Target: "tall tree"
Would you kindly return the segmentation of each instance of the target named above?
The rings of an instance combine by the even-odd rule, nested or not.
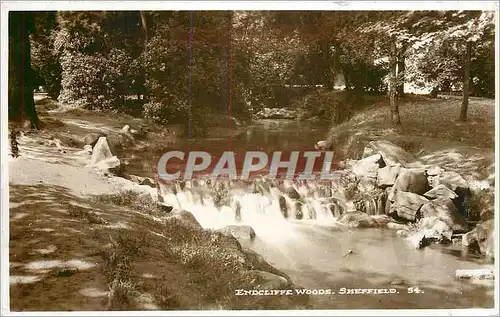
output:
[[[9,118],[23,122],[28,121],[32,128],[38,128],[39,124],[39,119],[35,108],[33,91],[34,87],[33,77],[35,77],[31,65],[31,54],[30,35],[33,29],[33,16],[31,12],[15,11],[9,12],[9,79],[8,86],[9,108]]]

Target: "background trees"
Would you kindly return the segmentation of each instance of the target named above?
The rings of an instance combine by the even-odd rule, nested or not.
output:
[[[369,94],[388,94],[391,107],[390,115],[395,124],[399,124],[398,101],[404,94],[404,83],[432,86],[445,94],[456,90],[464,92],[460,119],[466,120],[468,95],[494,97],[494,28],[492,12],[470,11],[247,11],[230,12],[226,11],[112,11],[104,12],[11,12],[9,26],[9,101],[10,118],[28,117],[35,126],[38,120],[30,92],[37,86],[42,86],[47,93],[64,105],[100,110],[114,110],[148,117],[162,123],[180,123],[194,134],[203,133],[214,121],[213,116],[225,115],[244,120],[261,107],[301,107],[320,116],[335,117],[335,123],[346,119],[338,114],[351,111]],[[349,101],[338,96],[339,85],[343,86]],[[337,108],[336,104],[343,104],[344,108]]]

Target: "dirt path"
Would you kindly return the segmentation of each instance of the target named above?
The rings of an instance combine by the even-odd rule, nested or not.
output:
[[[10,264],[10,295],[11,311],[78,310],[105,310],[109,308],[107,279],[102,269],[102,247],[109,243],[109,236],[106,232],[131,228],[134,224],[130,221],[136,214],[127,208],[113,207],[111,211],[109,205],[90,202],[91,195],[107,194],[135,187],[123,178],[108,177],[86,166],[89,156],[75,148],[62,147],[63,152],[40,135],[31,135],[18,138],[20,157],[9,159],[10,235],[9,256]]]

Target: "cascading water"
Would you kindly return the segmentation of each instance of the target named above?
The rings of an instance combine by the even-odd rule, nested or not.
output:
[[[160,184],[160,194],[164,203],[173,207],[191,212],[204,228],[218,229],[228,225],[249,225],[254,229],[258,237],[265,241],[276,241],[280,239],[292,239],[297,236],[296,227],[305,225],[318,226],[332,226],[336,224],[336,219],[346,210],[348,205],[340,188],[332,182],[318,184],[313,182],[277,181],[259,179],[244,184],[230,181],[211,181],[197,180],[182,182],[172,182]]]

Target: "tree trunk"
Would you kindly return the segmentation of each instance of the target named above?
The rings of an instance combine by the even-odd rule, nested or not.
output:
[[[389,59],[390,59],[389,89],[390,107],[390,112],[391,122],[396,125],[400,126],[401,124],[399,111],[399,107],[397,95],[397,79],[398,75],[397,68],[398,65],[397,60],[396,50],[397,50],[396,44],[396,40],[393,38],[391,51]]]
[[[31,21],[31,17],[28,12],[21,12],[11,11],[9,15],[9,74],[8,87],[9,107],[9,119],[24,122],[28,120],[32,128],[38,128],[39,120],[34,103],[33,86],[32,80],[34,73],[31,67],[31,49],[29,37]]]
[[[147,16],[145,11],[140,11],[141,23],[144,33],[145,38],[144,41],[143,56],[147,56],[147,46],[149,39],[148,25],[147,20]],[[147,89],[145,85],[144,80],[141,84],[141,86],[140,90],[143,94],[143,100],[142,98],[143,103],[144,103],[148,102],[148,98],[149,100]],[[145,68],[145,65],[142,66]]]
[[[460,121],[467,121],[467,113],[469,104],[470,84],[470,70],[471,58],[472,46],[472,42],[467,42],[466,47],[464,59],[464,67],[463,88],[462,101],[460,115]]]
[[[334,86],[334,80],[331,67],[330,41],[323,41],[322,46],[323,63],[324,71],[324,83],[326,90],[330,91],[333,90]]]
[[[404,76],[405,68],[405,47],[403,47],[398,57],[397,64],[398,71],[398,75],[403,74]],[[400,98],[404,96],[404,85],[405,81],[401,80],[397,85],[397,93]]]
[[[342,70],[343,75],[344,79],[345,90],[348,91],[352,90],[351,89],[351,82],[349,77],[349,73],[348,72],[347,67],[343,67]]]

